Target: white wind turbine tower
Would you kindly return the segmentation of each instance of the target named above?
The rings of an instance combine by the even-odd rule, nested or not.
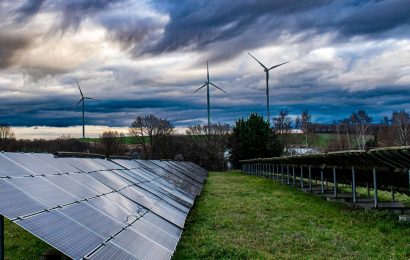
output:
[[[266,92],[267,100],[266,98],[267,106],[267,120],[270,126],[270,116],[269,99],[269,71],[280,66],[290,62],[285,62],[277,65],[271,66],[273,67],[268,68],[252,55],[248,52],[249,55],[254,59],[263,67],[264,71],[266,74]]]

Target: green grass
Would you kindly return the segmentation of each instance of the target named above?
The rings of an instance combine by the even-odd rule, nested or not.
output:
[[[39,259],[42,254],[52,248],[41,240],[32,235],[17,225],[13,223],[5,218],[4,220],[5,238],[5,259],[13,260],[18,259]]]
[[[137,137],[127,136],[122,138],[124,144],[138,144]],[[86,142],[101,142],[101,138],[80,138],[81,141]],[[147,137],[144,138],[145,142],[145,143],[149,143],[149,138]]]
[[[244,175],[240,173],[210,173],[201,196],[197,199],[196,204],[189,215],[183,235],[174,257],[176,259],[222,258],[231,259],[253,258],[258,259],[290,258],[319,259],[366,259],[370,258],[381,259],[391,258],[396,259],[410,259],[410,225],[398,222],[397,217],[384,212],[365,212],[361,210],[354,210],[337,203],[330,203],[321,198],[298,191],[284,185],[263,178]]]
[[[410,259],[410,225],[398,222],[396,217],[383,212],[367,212],[347,208],[341,204],[328,202],[321,198],[298,191],[284,185],[259,177],[249,176],[239,173],[210,173],[202,193],[188,217],[185,230],[174,257],[176,259],[222,258],[231,259],[243,259],[247,258],[262,259],[282,258],[347,259],[366,259],[370,258],[381,259]],[[51,247],[15,224],[5,219],[5,259],[37,259]]]

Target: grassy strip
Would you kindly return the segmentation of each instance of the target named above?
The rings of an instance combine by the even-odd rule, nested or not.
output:
[[[37,238],[17,225],[5,218],[4,220],[5,244],[5,259],[13,260],[16,259],[39,259],[43,253],[52,248],[48,244]]]
[[[410,259],[410,225],[398,222],[396,217],[384,212],[365,212],[361,210],[353,210],[337,203],[330,203],[321,198],[304,193],[272,181],[258,177],[248,176],[238,173],[210,173],[202,194],[188,217],[185,231],[175,254],[174,259],[225,258],[235,259],[242,258],[306,258],[325,259],[346,258],[365,259],[370,258],[383,259],[387,258]]]

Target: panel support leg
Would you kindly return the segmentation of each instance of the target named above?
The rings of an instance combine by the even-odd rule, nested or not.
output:
[[[4,216],[2,215],[0,215],[0,260],[4,260]]]
[[[356,203],[357,201],[356,194],[356,190],[355,175],[355,171],[353,166],[352,168],[352,191],[353,203]]]
[[[295,186],[295,166],[294,165],[292,166],[293,176],[292,181],[292,185]]]
[[[338,184],[337,181],[336,169],[334,166],[333,169],[333,174],[334,190],[334,198],[338,198],[337,197]]]
[[[287,164],[287,184],[290,185],[290,176],[289,167]]]
[[[312,185],[311,170],[311,166],[309,166],[308,169],[308,176],[309,188],[309,192],[313,191],[312,190]]]
[[[321,181],[321,192],[323,195],[324,191],[324,175],[323,170],[322,168],[320,173],[321,175],[320,174]]]
[[[303,191],[304,186],[303,177],[303,166],[300,166],[300,186]]]
[[[373,168],[373,177],[374,193],[374,207],[377,208],[378,208],[378,203],[377,186],[377,175],[376,168]]]

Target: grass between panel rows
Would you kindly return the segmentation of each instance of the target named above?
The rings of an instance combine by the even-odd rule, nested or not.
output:
[[[375,258],[382,259],[389,258],[410,259],[410,224],[397,222],[397,217],[384,212],[365,212],[361,210],[353,210],[341,204],[328,202],[321,198],[301,192],[284,185],[259,177],[249,176],[239,173],[210,173],[201,195],[189,215],[182,238],[173,259],[222,258],[236,259],[241,258],[313,258],[317,259],[352,258],[358,259]]]

